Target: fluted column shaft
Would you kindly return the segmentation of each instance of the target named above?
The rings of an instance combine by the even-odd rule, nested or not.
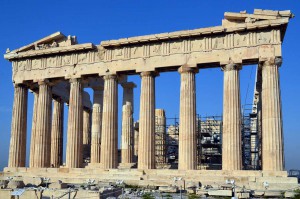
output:
[[[132,151],[133,145],[132,135],[133,133],[133,125],[132,106],[130,103],[126,103],[128,104],[123,105],[122,114],[122,130],[121,149],[121,163],[132,163],[133,159],[133,149]]]
[[[101,145],[101,138],[102,122],[103,94],[103,88],[94,88],[93,107],[92,118],[91,147],[91,163],[100,163]]]
[[[179,153],[178,155],[179,161],[178,170],[192,170],[196,169],[197,163],[197,154],[196,131],[196,96],[195,73],[198,73],[197,69],[183,66],[178,70],[181,75],[180,98],[180,114],[179,137]]]
[[[28,90],[25,86],[16,84],[14,88],[14,99],[13,112],[11,128],[11,134],[9,154],[9,158],[8,167],[25,167],[26,157],[26,141],[27,119],[27,110],[28,94]]]
[[[117,168],[118,164],[118,107],[118,94],[117,75],[108,75],[104,77],[104,94],[103,105],[102,128],[101,151],[101,163],[104,169]]]
[[[241,66],[237,64],[229,64],[223,67],[224,75],[224,84],[223,107],[223,128],[222,151],[222,170],[241,170],[242,168],[241,140],[241,116],[240,93],[240,88],[239,71]]]
[[[280,92],[279,75],[278,69],[281,63],[281,60],[276,58],[264,62],[262,66],[262,169],[272,171],[280,171],[284,169],[283,143],[282,121],[281,100]]]
[[[133,131],[134,133],[133,124],[133,89],[137,86],[133,83],[131,82],[127,82],[122,84],[123,90],[123,98],[122,119],[122,128],[121,149],[121,163],[132,163],[133,161]]]
[[[138,121],[134,123],[134,150],[133,155],[134,153],[134,160],[132,160],[136,163],[138,160],[138,152],[139,146],[138,148],[139,140],[139,123]]]
[[[139,136],[138,165],[138,169],[154,169],[155,167],[155,109],[155,77],[156,73],[152,72],[141,72],[141,85],[140,108],[139,132]]]
[[[37,92],[33,92],[34,96],[34,103],[33,107],[32,124],[31,137],[30,148],[30,158],[29,167],[33,167],[34,165],[34,159],[35,143],[36,143],[34,139],[36,138],[36,121],[37,117],[38,103],[38,96],[39,98],[38,90]]]
[[[91,143],[91,127],[90,110],[85,108],[83,110],[83,158],[84,160],[90,157]]]
[[[51,87],[48,82],[49,81],[46,80],[38,82],[39,86],[39,94],[37,107],[36,124],[34,143],[35,147],[34,148],[34,152],[33,156],[34,160],[33,167],[40,168],[50,167],[50,153],[51,147],[50,149],[51,139],[51,119],[52,97],[52,92]]]
[[[53,100],[53,113],[52,120],[51,139],[51,162],[50,160],[51,166],[52,166],[57,168],[62,165],[63,161],[63,132],[64,112],[64,103],[61,98],[58,98]]]
[[[82,152],[83,136],[83,109],[82,100],[83,90],[82,86],[81,79],[71,79],[70,82],[71,86],[70,93],[69,107],[68,120],[67,146],[66,159],[66,166],[70,168],[79,168],[82,166],[83,160]]]

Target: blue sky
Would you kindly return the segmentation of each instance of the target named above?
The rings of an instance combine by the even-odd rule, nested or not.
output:
[[[300,116],[300,69],[299,65],[300,52],[298,48],[300,43],[299,31],[300,23],[298,18],[300,11],[300,7],[296,5],[296,1],[264,0],[239,1],[235,0],[197,1],[168,1],[164,0],[142,1],[133,0],[123,1],[84,1],[70,0],[60,1],[56,0],[42,1],[33,0],[29,1],[20,1],[0,0],[0,51],[3,55],[8,47],[12,50],[23,46],[57,31],[61,31],[66,35],[76,35],[80,44],[91,42],[98,45],[100,41],[141,35],[199,28],[203,27],[220,25],[225,11],[238,12],[246,9],[249,14],[253,12],[254,8],[281,10],[291,10],[296,16],[289,24],[283,45],[283,63],[280,71],[283,115],[284,125],[285,157],[287,169],[300,168],[300,156],[299,152],[300,134],[299,120]],[[223,73],[219,68],[213,69],[200,70],[196,77],[197,81],[197,113],[204,115],[222,115]],[[0,62],[0,131],[1,135],[0,144],[0,170],[7,165],[13,97],[13,88],[11,76],[11,64],[2,58]],[[156,107],[166,109],[167,117],[179,116],[179,73],[162,73],[156,80]],[[255,75],[255,66],[245,66],[241,72],[241,97],[243,105],[252,103],[252,98]],[[135,109],[134,118],[138,119],[139,108],[140,78],[132,75],[129,79],[135,82],[138,86],[135,91]],[[29,93],[28,112],[28,132],[27,151],[29,150],[33,97]],[[119,102],[121,102],[122,90],[119,88]],[[65,122],[67,121],[67,109],[66,111]]]

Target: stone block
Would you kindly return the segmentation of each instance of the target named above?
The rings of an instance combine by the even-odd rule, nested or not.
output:
[[[295,196],[295,192],[291,191],[288,191],[284,193],[284,197],[287,198],[294,198]]]
[[[265,192],[265,191],[260,190],[256,190],[251,194],[255,197],[257,197],[264,196]]]
[[[25,186],[24,182],[21,180],[12,180],[8,183],[7,188],[12,189],[20,188],[24,188]]]
[[[23,177],[23,181],[26,186],[37,186],[41,185],[43,181],[42,178],[38,177]]]
[[[265,197],[278,197],[279,198],[283,196],[283,193],[279,191],[274,191],[266,190],[264,194]]]
[[[190,181],[186,181],[185,183],[185,187],[186,189],[191,188],[199,188],[200,186],[200,182]]]
[[[160,191],[164,193],[176,193],[178,190],[178,188],[174,186],[161,186],[159,187],[159,191]]]
[[[209,194],[208,193],[208,191],[206,190],[200,189],[196,189],[196,194],[201,196]]]
[[[232,196],[232,191],[230,190],[208,190],[208,195],[211,196]]]
[[[136,168],[137,164],[135,163],[120,163],[118,167],[118,169],[125,169]]]
[[[63,183],[62,181],[59,181],[49,184],[49,188],[56,189],[64,189],[68,188],[68,187],[67,183]]]
[[[7,186],[8,185],[8,181],[6,180],[0,180],[0,189],[5,189]]]
[[[58,171],[62,173],[69,173],[69,168],[65,168],[61,167],[61,169],[60,167]]]
[[[262,171],[262,176],[265,177],[286,177],[288,176],[287,171]]]
[[[250,193],[236,193],[236,197],[240,199],[241,198],[250,198]]]

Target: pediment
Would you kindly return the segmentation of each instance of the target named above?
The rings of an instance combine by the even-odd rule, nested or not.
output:
[[[75,36],[66,36],[60,32],[56,32],[52,34],[43,38],[28,45],[22,47],[13,51],[12,52],[16,53],[29,51],[42,50],[52,48],[69,46],[77,44],[77,40]]]
[[[290,10],[281,11],[273,10],[269,10],[255,9],[253,13],[254,14],[250,14],[245,11],[241,11],[240,13],[227,12],[226,11],[224,15],[224,19],[221,24],[225,27],[230,27],[238,25],[236,24],[247,23],[254,23],[259,21],[270,20],[275,20],[285,18],[293,18],[294,16],[291,12]]]

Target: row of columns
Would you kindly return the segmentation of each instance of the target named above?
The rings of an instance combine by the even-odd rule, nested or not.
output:
[[[92,118],[91,151],[91,164],[101,164],[102,169],[118,168],[118,118],[118,88],[117,75],[105,75],[104,80],[104,93],[102,94],[102,88],[94,88],[94,101]],[[278,71],[279,63],[274,59],[270,59],[262,63],[262,114],[263,138],[262,142],[263,150],[263,170],[283,170],[282,130],[280,93]],[[35,145],[31,147],[30,167],[50,167],[50,161],[49,145],[51,134],[56,143],[51,145],[51,153],[56,155],[51,161],[60,166],[62,149],[60,148],[62,139],[58,133],[62,131],[62,124],[56,118],[62,119],[63,115],[60,101],[54,102],[52,129],[51,125],[51,86],[46,82],[39,82],[38,100],[35,99],[33,120],[36,124],[32,131],[32,141]],[[242,170],[241,155],[241,118],[239,72],[241,65],[231,63],[222,67],[224,74],[223,125],[223,145],[222,157],[223,170]],[[196,170],[196,92],[195,75],[198,71],[197,68],[183,66],[178,69],[181,76],[180,99],[179,170]],[[156,72],[141,72],[141,89],[140,104],[138,165],[138,169],[155,169],[155,82]],[[70,80],[71,86],[69,108],[67,149],[66,166],[72,168],[82,167],[83,144],[87,138],[83,138],[83,130],[88,128],[88,124],[83,123],[83,118],[90,118],[83,110],[82,101],[83,88],[80,79]],[[25,166],[26,128],[27,94],[27,88],[21,85],[15,85],[15,97],[12,126],[9,166],[14,167]],[[133,89],[135,85],[131,83],[122,84],[124,91],[122,111],[122,144],[121,148],[122,158],[121,164],[129,164],[133,162]]]

